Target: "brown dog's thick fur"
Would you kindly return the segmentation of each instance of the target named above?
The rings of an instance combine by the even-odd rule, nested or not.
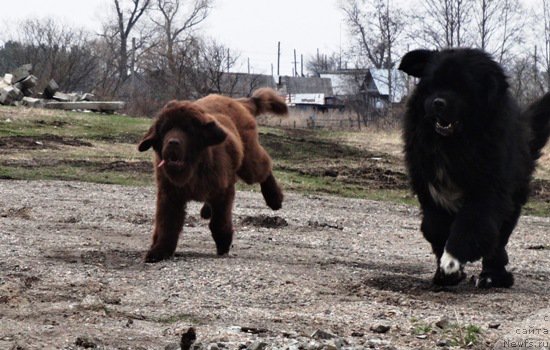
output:
[[[155,224],[151,246],[145,258],[146,262],[156,262],[170,257],[174,254],[180,233],[184,224],[186,203],[193,200],[205,203],[201,211],[201,217],[211,220],[209,225],[219,256],[228,253],[233,238],[232,209],[235,192],[235,184],[238,178],[249,184],[260,183],[263,196],[268,206],[274,210],[281,209],[283,194],[272,173],[272,160],[259,142],[255,116],[264,113],[283,115],[288,113],[285,101],[271,89],[265,88],[256,91],[251,98],[234,99],[218,95],[210,95],[196,101],[170,101],[163,108],[137,148],[142,152],[152,147],[156,153],[154,162],[158,191]]]

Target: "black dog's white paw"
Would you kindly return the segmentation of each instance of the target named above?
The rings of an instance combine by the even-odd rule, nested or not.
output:
[[[444,274],[449,275],[450,275],[454,274],[458,272],[462,269],[462,265],[459,260],[445,250],[440,260],[440,267]]]

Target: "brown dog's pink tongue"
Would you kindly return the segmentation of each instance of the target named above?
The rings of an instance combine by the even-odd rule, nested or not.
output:
[[[158,164],[158,168],[160,168],[165,164],[165,160],[160,160],[162,161]]]

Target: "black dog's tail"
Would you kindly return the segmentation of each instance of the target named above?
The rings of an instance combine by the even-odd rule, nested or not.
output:
[[[278,115],[288,115],[288,108],[286,104],[284,99],[276,93],[273,89],[269,88],[260,88],[254,92],[250,98],[244,98],[237,100],[240,102],[255,116],[266,113],[272,113]]]
[[[528,109],[525,112],[525,117],[529,118],[531,125],[532,133],[532,137],[529,145],[531,154],[534,160],[537,160],[541,155],[541,151],[550,136],[550,93],[546,93],[542,98],[530,105]]]

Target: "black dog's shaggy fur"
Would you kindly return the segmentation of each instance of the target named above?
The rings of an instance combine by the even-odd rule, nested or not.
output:
[[[550,134],[550,96],[546,95],[522,114],[508,90],[508,84],[502,68],[485,53],[475,49],[449,49],[441,51],[415,50],[404,55],[399,69],[421,79],[408,101],[404,125],[405,157],[412,187],[421,205],[423,217],[420,230],[431,244],[437,259],[437,268],[433,283],[440,285],[458,284],[465,276],[463,269],[464,264],[482,258],[482,271],[476,282],[477,287],[511,287],[514,281],[512,274],[505,269],[509,259],[505,248],[528,196],[530,180],[538,157]]]

